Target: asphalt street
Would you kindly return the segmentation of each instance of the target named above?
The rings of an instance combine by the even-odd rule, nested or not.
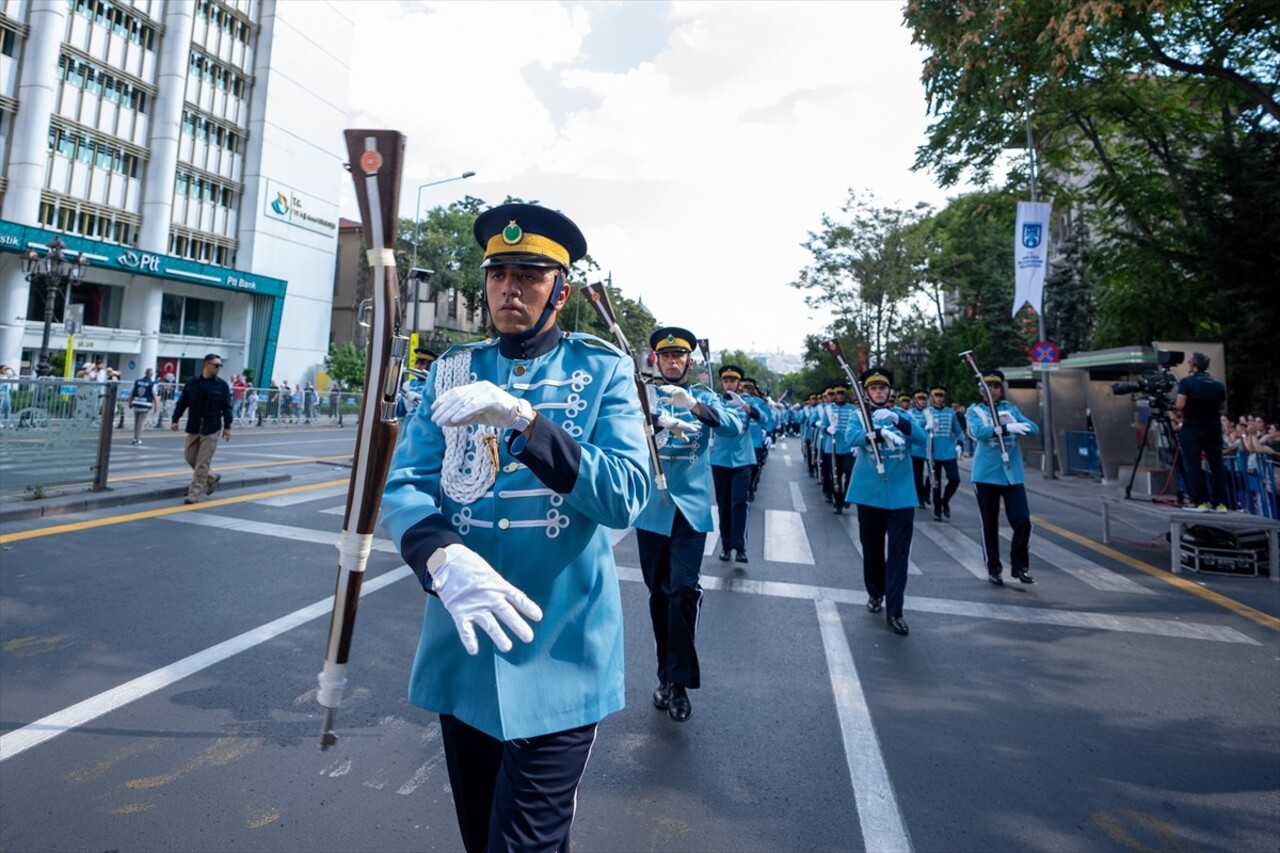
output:
[[[1280,823],[1280,584],[1261,578],[1168,574],[1168,546],[1155,518],[1120,513],[1113,522],[1116,543],[1101,545],[1098,483],[1031,477],[1033,586],[985,583],[972,490],[962,487],[948,523],[917,514],[905,613],[911,636],[898,637],[864,607],[855,516],[835,516],[805,471],[794,438],[774,449],[750,514],[749,564],[721,563],[708,541],[699,640],[704,687],[692,693],[693,717],[678,725],[650,706],[655,667],[634,531],[613,531],[626,617],[628,708],[603,722],[580,792],[572,841],[581,850],[764,851],[1275,850]],[[425,596],[388,542],[371,554],[335,749],[318,751],[321,716],[314,694],[328,625],[353,431],[327,426],[237,430],[215,459],[224,488],[201,505],[184,506],[180,436],[158,431],[137,449],[125,438],[113,448],[111,491],[97,506],[69,487],[38,501],[0,492],[0,851],[395,851],[460,849],[436,719],[404,699]]]

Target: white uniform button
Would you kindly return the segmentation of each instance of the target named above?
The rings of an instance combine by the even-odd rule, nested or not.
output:
[[[498,521],[497,525],[500,529],[505,530],[510,527],[510,522],[507,518],[503,518]]]
[[[519,464],[515,462],[509,462],[503,469],[505,472],[510,473],[514,472],[519,468]]]

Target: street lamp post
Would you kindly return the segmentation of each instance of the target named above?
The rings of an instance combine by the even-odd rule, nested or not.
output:
[[[415,206],[415,226],[413,246],[413,258],[409,266],[416,267],[419,261],[418,255],[421,227],[420,218],[422,191],[426,188],[469,178],[475,175],[475,171],[466,171],[457,176],[418,185]],[[413,292],[414,304],[413,329],[415,333],[419,331],[418,307],[419,303],[419,289],[422,278],[414,278],[414,288]]]
[[[1044,478],[1049,479],[1056,479],[1056,465],[1049,372],[1041,365],[1041,379],[1043,390],[1042,408],[1043,412],[1045,465],[1044,470]],[[1032,128],[1030,110],[1026,116],[1026,128],[1031,200],[1034,203],[1038,201],[1037,169],[1037,161]],[[1037,308],[1038,332],[1040,342],[1047,340],[1044,313],[1044,296],[1042,291],[1040,304]],[[1048,278],[1047,258],[1044,278]]]
[[[82,279],[89,262],[86,256],[80,252],[74,261],[67,258],[65,252],[65,244],[56,236],[49,244],[43,257],[35,248],[30,248],[23,257],[23,269],[27,279],[34,287],[41,288],[44,302],[43,335],[36,368],[37,375],[43,378],[50,374],[49,351],[54,304],[60,291],[64,290],[72,282]]]
[[[912,393],[919,388],[918,371],[920,366],[927,361],[929,354],[928,350],[914,342],[903,348],[900,356],[902,360],[912,370]]]

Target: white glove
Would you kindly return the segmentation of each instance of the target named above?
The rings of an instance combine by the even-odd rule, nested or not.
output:
[[[745,410],[747,406],[743,398],[737,392],[726,392],[726,396],[732,405]]]
[[[656,422],[659,427],[670,430],[683,438],[687,435],[695,435],[701,431],[702,423],[684,421],[666,412],[660,412],[656,417]]]
[[[499,651],[507,653],[514,645],[498,622],[504,624],[523,642],[531,642],[534,631],[520,614],[536,622],[543,618],[540,607],[495,571],[486,560],[465,545],[453,544],[442,549],[447,560],[435,570],[429,570],[433,581],[433,588],[452,618],[461,641],[468,654],[477,655],[479,648],[475,627],[480,627],[491,639]]]
[[[658,389],[660,393],[666,396],[665,402],[674,409],[685,410],[692,409],[697,402],[687,389],[674,385],[663,385]]]
[[[1029,434],[1031,430],[1031,425],[1017,421],[1005,425],[1006,434],[1021,436]]]
[[[431,420],[438,426],[462,426],[472,424],[483,424],[502,429],[508,429],[515,425],[518,409],[518,399],[489,381],[485,380],[455,387],[441,395],[432,403]]]
[[[833,425],[826,427],[826,433],[830,435],[835,435],[838,429]]]
[[[887,445],[895,449],[905,446],[906,442],[904,438],[896,432],[882,428],[878,428],[874,431],[882,440]]]
[[[1001,411],[999,414],[999,420],[1001,424],[1010,424],[1016,422],[1016,418],[1011,412],[1005,411]]]
[[[887,408],[878,408],[872,414],[872,419],[875,424],[897,424],[899,421],[899,415],[891,409]]]

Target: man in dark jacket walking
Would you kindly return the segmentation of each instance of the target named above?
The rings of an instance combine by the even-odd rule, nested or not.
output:
[[[193,469],[193,477],[185,499],[188,504],[197,503],[203,495],[214,493],[222,476],[209,471],[216,448],[219,430],[223,439],[229,441],[231,436],[232,414],[232,398],[230,386],[217,375],[223,364],[221,356],[211,353],[205,356],[201,375],[188,381],[183,388],[174,410],[171,429],[177,431],[182,413],[189,411],[186,429],[185,460]]]

